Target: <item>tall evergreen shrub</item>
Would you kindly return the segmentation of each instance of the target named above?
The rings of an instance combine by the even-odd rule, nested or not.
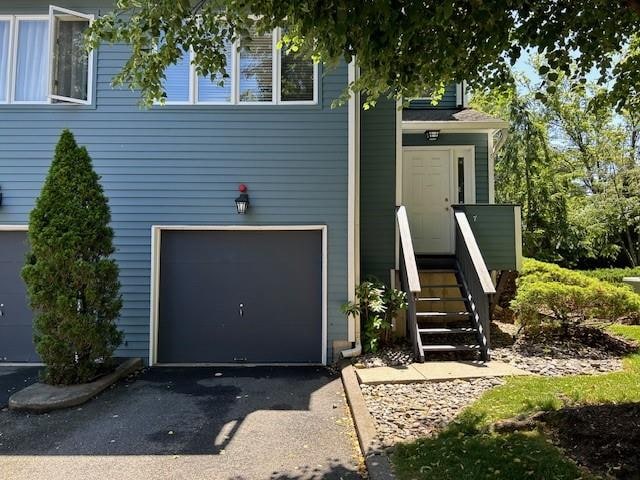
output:
[[[70,384],[87,382],[110,367],[114,350],[121,344],[122,336],[115,324],[122,305],[119,289],[118,266],[110,256],[114,251],[108,202],[86,149],[77,145],[73,135],[69,130],[64,130],[56,147],[55,155],[40,195],[30,216],[29,227],[30,249],[22,273],[35,314],[35,335],[36,349],[46,366],[44,380],[53,384]]]

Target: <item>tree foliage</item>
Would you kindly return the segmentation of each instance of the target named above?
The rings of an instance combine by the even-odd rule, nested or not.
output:
[[[624,109],[618,114],[608,103],[599,101],[604,89],[590,83],[574,88],[563,74],[559,72],[556,89],[543,91],[544,95],[539,97],[540,86],[523,79],[518,86],[474,96],[474,104],[477,108],[509,119],[511,126],[508,138],[496,161],[496,196],[498,201],[523,204],[523,219],[525,255],[570,266],[602,266],[615,263],[632,266],[640,265],[640,159],[638,147],[638,116]]]
[[[108,365],[113,352],[121,342],[121,333],[116,329],[115,322],[122,304],[119,292],[118,265],[109,257],[114,251],[112,230],[109,226],[110,212],[107,201],[86,149],[78,147],[71,132],[66,129],[61,136],[46,180],[30,216],[29,229],[30,250],[22,274],[26,284],[31,304],[35,312],[35,338],[37,350],[46,367],[45,381],[55,384],[71,384],[89,381]]]
[[[285,27],[284,45],[330,67],[357,56],[362,75],[350,90],[361,91],[373,104],[382,94],[404,99],[423,95],[426,91],[441,96],[446,84],[466,80],[476,87],[505,84],[510,78],[510,68],[527,49],[537,49],[547,60],[538,67],[551,90],[561,70],[577,84],[595,68],[603,84],[615,78],[607,99],[623,108],[634,99],[640,77],[640,42],[635,36],[640,26],[638,0],[612,4],[606,0],[571,1],[567,0],[440,0],[436,1],[390,0],[119,0],[114,11],[97,19],[88,33],[88,44],[95,48],[101,41],[129,43],[132,47],[131,57],[113,81],[142,91],[144,105],[164,97],[162,82],[165,68],[179,59],[184,51],[194,50],[197,73],[214,78],[225,73],[226,62],[224,42],[247,38],[250,31],[266,32],[276,27]]]

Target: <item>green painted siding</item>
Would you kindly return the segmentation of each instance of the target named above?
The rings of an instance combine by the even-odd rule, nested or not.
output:
[[[469,145],[475,146],[476,193],[476,203],[489,203],[488,166],[488,137],[486,133],[441,133],[437,141],[428,141],[423,134],[403,134],[403,146],[446,146]]]
[[[457,102],[457,85],[454,83],[445,87],[445,92],[443,96],[437,104],[433,105],[429,99],[412,100],[410,103],[408,108],[425,109],[441,108],[446,109],[453,109],[458,107]]]
[[[515,207],[511,205],[466,205],[462,208],[466,214],[481,252],[489,270],[517,270],[518,264],[516,245],[516,237]]]
[[[390,269],[394,268],[395,262],[395,148],[396,136],[395,125],[396,111],[395,102],[390,100],[378,101],[375,108],[361,112],[361,149],[360,214],[361,236],[360,240],[361,254],[361,277],[374,276],[386,283],[390,280]]]

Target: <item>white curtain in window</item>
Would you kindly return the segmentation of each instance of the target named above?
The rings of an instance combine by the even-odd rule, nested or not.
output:
[[[300,54],[295,52],[286,52],[284,48],[281,52],[281,101],[314,101],[314,66],[312,61],[305,58]]]
[[[15,85],[15,101],[47,101],[48,61],[48,20],[19,20],[18,25],[18,34]]]
[[[9,62],[9,49],[10,27],[10,22],[8,21],[0,20],[0,102],[5,102],[8,100],[7,96],[8,84]]]
[[[198,78],[198,102],[230,102],[232,95],[232,80],[231,75],[224,79],[222,75],[216,75],[213,81],[208,77],[204,77],[202,76]],[[232,67],[232,58],[233,48],[230,42],[226,42],[225,46],[226,66],[227,64],[226,72],[229,73]]]
[[[189,91],[190,73],[190,54],[185,52],[178,62],[169,66],[165,71],[165,78],[163,82],[163,87],[167,95],[166,102],[188,102],[190,99]]]
[[[268,102],[272,101],[273,95],[272,75],[273,69],[273,47],[271,33],[263,36],[253,37],[251,42],[241,45],[239,57],[240,72],[239,87],[239,93],[240,101],[245,102]]]

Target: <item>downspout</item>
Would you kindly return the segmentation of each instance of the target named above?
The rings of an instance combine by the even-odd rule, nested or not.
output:
[[[360,239],[359,185],[360,173],[360,93],[351,93],[348,103],[348,234],[348,300],[351,302],[355,300],[355,287],[359,283],[360,269],[360,257],[359,253]],[[341,354],[342,358],[352,358],[360,355],[362,351],[360,324],[359,317],[348,317],[348,340],[352,342],[353,347],[342,351]],[[350,87],[357,78],[358,71],[354,57],[348,68],[348,83]]]

